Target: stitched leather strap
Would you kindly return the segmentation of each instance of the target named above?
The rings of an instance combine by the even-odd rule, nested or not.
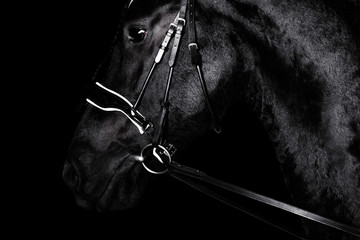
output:
[[[169,70],[167,82],[165,91],[163,99],[161,105],[162,106],[159,117],[159,124],[155,131],[154,136],[152,140],[152,144],[155,148],[162,143],[163,131],[165,127],[165,123],[167,122],[168,111],[169,107],[169,95],[172,79],[176,58],[179,48],[182,36],[182,31],[185,26],[186,22],[185,18],[186,16],[187,4],[187,0],[182,0],[181,4],[181,8],[177,20],[177,26],[173,44],[170,55],[169,62]]]
[[[204,183],[223,189],[256,201],[285,211],[321,224],[344,232],[355,236],[360,237],[360,229],[341,223],[325,217],[321,216],[300,208],[274,199],[251,191],[246,189],[220,180],[209,176],[205,173],[196,169],[186,166],[185,166],[173,161],[168,164],[168,172],[171,176],[204,193],[214,198],[231,206],[263,221],[300,239],[305,239],[293,231],[274,223],[266,220],[264,217],[253,213],[246,209],[237,202],[235,202],[217,193],[213,190],[207,187]]]
[[[202,61],[196,37],[196,27],[195,22],[196,18],[195,13],[195,0],[188,0],[188,19],[189,23],[188,28],[188,34],[189,42],[188,47],[190,52],[191,58],[191,62],[196,69],[201,85],[206,104],[210,114],[212,121],[212,128],[216,131],[214,132],[220,133],[221,131],[220,121],[214,111],[212,106],[204,77],[201,67],[202,65]]]

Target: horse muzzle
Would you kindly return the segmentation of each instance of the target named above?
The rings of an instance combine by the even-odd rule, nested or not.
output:
[[[142,196],[149,175],[143,168],[139,160],[139,156],[129,153],[127,150],[121,149],[112,154],[86,154],[83,149],[80,154],[73,154],[74,157],[65,162],[63,170],[63,180],[72,191],[78,205],[86,209],[96,209],[101,212],[117,210],[130,208],[136,205]]]

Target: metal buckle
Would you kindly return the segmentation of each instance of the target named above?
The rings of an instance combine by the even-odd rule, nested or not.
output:
[[[166,173],[168,171],[167,166],[167,164],[171,162],[171,155],[165,146],[159,145],[155,147],[151,144],[147,144],[143,149],[141,153],[142,163],[143,167],[149,172],[153,174],[157,174],[157,175]]]
[[[197,43],[190,43],[188,46],[188,47],[191,52],[193,46],[194,47],[196,48],[194,49],[198,49],[198,47]]]
[[[184,27],[186,24],[186,20],[184,18],[180,18],[179,16],[177,25],[181,25],[179,26]],[[179,23],[182,22],[181,24]]]

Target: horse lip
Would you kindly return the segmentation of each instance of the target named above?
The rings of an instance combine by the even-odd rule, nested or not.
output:
[[[105,210],[110,209],[111,202],[108,202],[109,197],[111,197],[116,191],[117,190],[111,187],[111,185],[115,184],[113,183],[119,179],[115,176],[117,176],[125,163],[129,161],[131,164],[127,166],[127,169],[125,170],[125,174],[133,170],[135,166],[139,163],[138,156],[136,155],[131,154],[127,154],[120,162],[112,176],[110,178],[107,184],[104,188],[103,193],[101,194],[96,202],[95,207],[97,211],[102,212],[107,211]]]
[[[78,206],[79,206],[87,210],[89,210],[93,209],[94,205],[95,204],[91,201],[84,199],[80,197],[76,197],[75,199]]]

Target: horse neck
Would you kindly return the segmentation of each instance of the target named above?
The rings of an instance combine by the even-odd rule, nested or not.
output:
[[[298,145],[300,139],[299,130],[304,131],[313,136],[323,137],[324,130],[333,140],[341,136],[328,126],[333,126],[336,130],[346,121],[350,124],[351,120],[359,119],[359,94],[360,90],[359,71],[359,54],[356,50],[359,44],[354,40],[353,31],[329,8],[315,1],[290,1],[274,4],[274,1],[227,1],[208,1],[208,8],[213,7],[212,11],[217,12],[214,16],[219,16],[237,27],[236,36],[240,43],[233,48],[241,55],[238,68],[243,72],[238,74],[245,98],[253,105],[255,111],[274,136],[274,140],[287,142],[289,147],[294,140],[293,145]],[[278,138],[282,128],[286,133],[293,132],[289,137]],[[332,118],[333,114],[337,114],[337,118]],[[279,126],[274,131],[274,125]]]
[[[357,182],[360,157],[358,145],[360,141],[360,104],[359,95],[360,89],[359,62],[359,45],[354,35],[354,31],[329,8],[318,1],[248,1],[244,0],[232,1],[204,1],[208,3],[207,7],[238,27],[236,34],[241,43],[234,47],[243,57],[239,65],[242,71],[238,80],[244,88],[243,94],[263,123],[276,147],[278,158],[282,165],[286,180],[289,186],[293,188],[295,197],[300,204],[310,204],[314,206],[325,199],[332,203],[336,201],[333,196],[348,200],[337,210],[333,210],[331,204],[323,209],[329,215],[342,211],[353,212],[344,217],[345,221],[353,221],[355,225],[360,225],[359,203],[356,199],[360,199],[360,193]],[[336,179],[339,174],[343,176],[342,180]],[[299,191],[300,185],[307,190]],[[306,195],[299,192],[308,192]],[[346,187],[341,186],[346,183]]]
[[[199,0],[200,8],[204,10],[213,18],[218,31],[223,32],[227,23],[230,27],[227,33],[230,39],[218,40],[232,42],[233,52],[237,52],[238,70],[230,78],[238,78],[242,93],[271,133],[275,141],[283,141],[296,150],[301,137],[299,131],[303,131],[314,137],[324,137],[319,131],[327,132],[329,139],[335,139],[339,137],[335,131],[345,120],[349,123],[360,118],[358,109],[360,88],[359,73],[359,44],[354,35],[356,31],[350,28],[331,8],[320,1],[298,1],[294,0],[285,2],[269,1],[229,0],[224,1],[204,0]],[[287,133],[293,132],[290,136],[284,137],[281,128]],[[345,115],[345,112],[349,113],[347,119]],[[332,117],[335,112],[337,118]]]

